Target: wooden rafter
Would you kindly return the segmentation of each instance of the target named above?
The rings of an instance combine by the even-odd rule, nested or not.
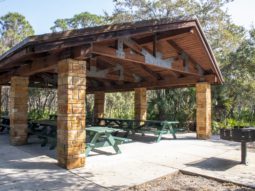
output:
[[[109,87],[92,88],[91,91],[107,91],[111,92],[112,91],[116,91],[133,90],[134,88],[138,88],[145,87],[153,89],[154,88],[163,88],[175,86],[186,85],[188,84],[193,85],[199,81],[199,78],[195,78],[191,76],[187,76],[189,77],[185,77],[177,79],[172,79],[156,81],[145,82],[137,83],[132,83],[121,85],[116,85]]]
[[[149,74],[149,76],[153,78],[155,80],[162,80],[162,78],[158,73],[153,71],[146,66],[144,65],[140,65],[141,68],[148,74]]]
[[[148,82],[148,81],[137,83],[127,83],[119,85],[118,84],[105,87],[96,88],[92,88],[89,90],[90,92],[99,91],[109,92],[128,91],[133,91],[135,87],[136,88],[140,88],[145,87],[148,89],[156,89],[165,88],[176,87],[189,86],[193,86],[200,81],[200,78],[199,77],[189,76],[185,76],[187,77],[175,78],[170,78],[166,80],[154,81],[152,81]],[[215,82],[216,78],[215,75],[206,75],[204,78],[207,80],[212,80]],[[210,81],[211,83],[213,82],[211,81]]]
[[[170,31],[158,32],[152,35],[147,36],[136,40],[136,42],[140,45],[145,45],[149,43],[153,42],[154,38],[155,38],[155,34],[157,34],[156,37],[157,37],[157,41],[166,40],[167,40],[180,37],[184,35],[193,33],[193,28],[191,27],[186,28],[177,30]]]
[[[15,70],[12,71],[4,74],[0,76],[0,84],[5,84],[9,82],[11,77],[16,75],[17,76],[30,76],[37,73],[46,72],[51,70],[55,70],[57,67],[57,60],[58,60],[56,56],[52,56],[45,58],[36,60],[31,63],[27,64],[25,64],[21,66]]]
[[[175,58],[170,58],[166,60],[162,60],[160,53],[159,55],[159,52],[157,57],[155,57],[131,39],[124,39],[123,43],[127,45],[133,50],[135,50],[135,52],[140,52],[140,54],[131,53],[126,51],[125,53],[124,50],[120,57],[120,53],[115,53],[119,50],[105,46],[99,46],[95,44],[93,45],[92,49],[92,53],[99,55],[103,55],[104,56],[122,60],[129,61],[149,66],[153,66],[157,67],[161,69],[167,69],[176,72],[184,74],[197,76],[201,76],[202,75],[197,72],[186,71],[172,66],[172,62],[174,62]]]
[[[183,55],[183,56],[188,58],[189,62],[190,60],[192,64],[193,62],[194,67],[198,70],[198,74],[199,72],[202,76],[204,72],[204,71],[200,65],[185,51],[173,40],[168,40],[168,43],[177,51],[179,55]]]
[[[97,78],[111,80],[118,81],[137,82],[141,81],[133,76],[126,75],[128,74],[128,72],[122,65],[118,64],[115,64],[110,67],[108,67],[105,69],[100,69],[98,66],[97,59],[95,58],[90,60],[90,66],[88,71],[87,72],[87,77],[93,78]]]

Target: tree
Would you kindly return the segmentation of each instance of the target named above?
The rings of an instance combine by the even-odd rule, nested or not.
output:
[[[14,46],[21,41],[25,39],[25,38],[34,34],[34,31],[32,27],[29,23],[24,16],[18,13],[8,13],[0,18],[0,54],[1,54],[9,49]]]
[[[115,6],[114,10],[112,15],[106,14],[106,18],[114,23],[118,23],[130,21],[135,21],[153,19],[169,18],[170,19],[187,19],[196,17],[200,22],[207,37],[210,45],[211,45],[219,60],[227,54],[237,48],[239,44],[242,40],[244,36],[244,29],[234,24],[231,20],[230,14],[229,16],[226,10],[224,10],[224,6],[233,0],[174,0],[142,0],[138,1],[134,0],[114,0]]]
[[[34,34],[34,31],[32,27],[29,23],[24,16],[18,13],[8,13],[0,18],[0,55],[8,50],[14,46],[27,37]],[[7,113],[8,105],[9,89],[10,88],[6,87],[2,89],[2,94],[4,95],[2,99],[2,108],[4,108],[4,112]]]
[[[106,23],[104,19],[104,17],[89,13],[90,12],[84,12],[73,16],[72,18],[62,19],[58,19],[54,22],[54,26],[50,29],[54,32],[63,31],[71,29],[77,29],[81,28],[90,27],[101,25]]]
[[[216,91],[218,94],[215,105],[216,109],[216,115],[220,111],[218,108],[224,109],[228,111],[222,116],[225,118],[232,118],[238,120],[243,120],[247,122],[255,121],[254,110],[255,112],[255,105],[253,100],[255,99],[255,67],[254,69],[255,61],[255,29],[252,29],[249,33],[249,37],[241,43],[237,50],[233,51],[229,55],[225,57],[224,63],[224,67],[222,67],[222,72],[225,78],[225,84]],[[225,120],[221,118],[220,120]]]

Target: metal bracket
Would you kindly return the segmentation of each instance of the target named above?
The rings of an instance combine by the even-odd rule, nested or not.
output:
[[[118,43],[117,47],[116,54],[118,58],[125,58],[125,53],[123,49],[125,48],[123,48],[124,44],[123,46],[124,42],[124,41],[121,37],[119,40],[118,38]]]
[[[167,68],[171,68],[172,67],[173,59],[174,58],[171,58],[163,60],[162,58],[162,54],[159,52],[156,53],[156,57],[155,57],[148,52],[147,50],[143,49],[142,50],[142,54],[143,54],[145,58],[145,62],[149,64],[152,64],[158,66]]]
[[[187,54],[183,51],[181,53],[181,57],[184,61],[184,70],[185,72],[189,72],[189,58]]]
[[[134,76],[135,82],[140,82],[141,81],[141,77],[135,74],[132,74],[133,78]]]
[[[204,71],[201,67],[201,66],[197,64],[196,67],[198,71],[198,72],[200,75],[204,75]]]

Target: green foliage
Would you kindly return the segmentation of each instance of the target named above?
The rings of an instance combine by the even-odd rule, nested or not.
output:
[[[218,59],[220,59],[227,54],[232,51],[236,49],[244,37],[245,32],[243,28],[236,25],[232,22],[230,17],[224,9],[224,6],[232,0],[199,0],[201,1],[193,0],[177,0],[173,1],[167,0],[142,0],[138,1],[134,0],[114,0],[115,8],[112,15],[106,15],[107,20],[109,20],[114,23],[120,23],[122,22],[133,21],[166,18],[173,19],[184,19],[197,17],[200,22],[205,33]]]
[[[149,91],[148,94],[148,119],[157,120],[177,120],[183,122],[190,121],[194,121],[195,115],[195,92],[194,88],[186,88],[182,89],[173,89],[159,90]]]
[[[89,13],[90,12],[84,12],[73,16],[72,18],[62,19],[58,19],[54,22],[54,26],[50,29],[54,32],[63,31],[65,31],[69,29],[77,29],[81,28],[90,27],[101,25],[106,23],[104,19],[104,17]]]
[[[32,27],[29,23],[25,18],[24,16],[18,13],[8,13],[0,18],[0,54],[3,53],[24,39],[29,36],[33,35],[34,31]]]
[[[28,109],[29,117],[32,119],[45,119],[49,118],[49,115],[54,114],[56,114],[57,109],[56,98],[56,90],[51,89],[31,88],[29,90],[29,98]]]
[[[252,35],[253,31],[249,31],[251,35],[244,40],[236,50],[225,56],[224,61],[224,65],[222,68],[222,72],[225,79],[225,83],[221,86],[214,88],[214,95],[213,93],[214,101],[214,119],[218,121],[222,121],[226,118],[231,118],[239,120],[243,119],[250,122],[255,120],[254,113],[255,109],[255,105],[253,101],[251,101],[255,99],[255,67],[254,69],[255,61],[255,41]]]
[[[236,126],[255,126],[255,121],[251,122],[248,122],[242,119],[241,120],[237,120],[232,118],[227,118],[220,122],[216,121],[213,121],[212,124],[212,128],[213,134],[219,134],[220,128],[232,128]]]
[[[108,93],[106,94],[105,105],[105,117],[112,118],[134,119],[134,93],[132,92],[126,92],[124,93]]]
[[[50,117],[50,115],[56,115],[56,112],[53,112],[48,110],[44,110],[40,108],[35,108],[37,109],[30,110],[28,113],[28,118],[34,120],[49,119]]]
[[[90,94],[86,96],[86,118],[90,119],[94,118],[94,95],[92,94]]]

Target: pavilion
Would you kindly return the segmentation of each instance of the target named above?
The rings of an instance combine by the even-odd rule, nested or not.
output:
[[[146,90],[167,88],[186,87],[196,86],[197,114],[197,137],[204,139],[209,138],[211,134],[211,84],[223,84],[223,78],[210,47],[204,35],[198,20],[194,19],[186,20],[176,20],[162,19],[102,26],[34,36],[29,37],[5,53],[0,58],[0,86],[11,86],[10,97],[10,141],[12,145],[22,145],[27,143],[27,131],[28,87],[34,87],[57,88],[58,99],[57,138],[57,157],[60,166],[69,169],[85,166],[85,122],[86,118],[85,103],[85,95],[91,93],[95,95],[95,117],[103,117],[105,92],[135,91],[135,119],[140,120],[146,120]]]

